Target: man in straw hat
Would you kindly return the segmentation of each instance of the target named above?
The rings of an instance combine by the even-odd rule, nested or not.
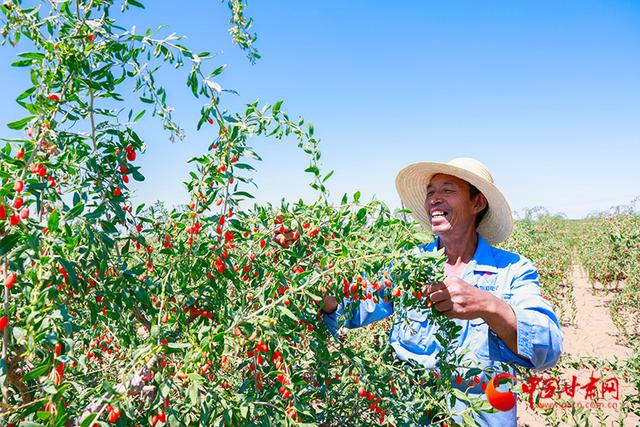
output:
[[[425,289],[435,307],[461,326],[459,346],[469,363],[482,368],[493,367],[499,370],[504,363],[539,369],[549,368],[557,363],[562,349],[562,335],[557,318],[548,302],[541,297],[537,271],[530,261],[518,255],[492,246],[509,238],[513,224],[511,210],[504,196],[494,184],[489,170],[479,161],[468,158],[459,158],[446,163],[424,162],[411,164],[400,171],[396,179],[396,187],[404,206],[412,211],[412,216],[436,235],[435,241],[420,248],[425,251],[444,249],[446,279]],[[412,323],[398,322],[391,329],[390,342],[399,359],[416,361],[429,368],[435,367],[439,347],[434,329],[425,312],[414,310],[405,313]],[[375,304],[371,299],[360,302],[353,316],[345,321],[346,328],[360,327],[389,316],[394,311],[393,302]],[[323,310],[325,323],[335,337],[338,316],[342,315],[348,300],[339,305],[334,297],[326,297]],[[516,406],[508,412],[482,413],[477,421],[482,425],[516,425]],[[482,388],[477,384],[468,392],[482,395]],[[459,401],[454,409],[458,413],[465,405]]]

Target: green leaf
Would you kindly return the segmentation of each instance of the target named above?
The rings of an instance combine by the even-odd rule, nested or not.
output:
[[[49,232],[54,232],[58,231],[59,227],[59,212],[55,209],[50,215],[49,217],[47,227],[48,225]]]
[[[283,102],[284,101],[280,100],[273,105],[272,110],[272,111],[274,115],[278,113],[280,110],[283,103]]]
[[[127,254],[129,252],[130,244],[131,241],[129,240],[128,239],[122,248],[121,253],[123,254]]]
[[[297,322],[299,320],[294,314],[294,313],[289,310],[286,306],[282,305],[280,306],[279,307],[280,311],[288,317]]]
[[[46,420],[50,418],[51,416],[51,414],[47,411],[38,411],[36,414],[37,418],[41,419],[42,420]]]
[[[467,413],[463,413],[462,415],[463,425],[476,425],[477,423],[477,422],[472,416]]]
[[[22,239],[22,235],[18,233],[12,233],[14,234],[9,234],[3,237],[0,241],[0,257],[6,254],[14,248],[17,243]]]
[[[319,176],[319,170],[318,168],[314,166],[311,166],[306,169],[305,168],[305,172],[309,172],[312,173],[317,176],[318,174]]]
[[[192,347],[190,343],[168,343],[167,346],[169,348],[180,349]]]
[[[16,67],[26,67],[31,66],[32,62],[33,61],[29,59],[25,59],[23,60],[19,60],[12,63],[11,62],[11,66]]]
[[[143,117],[146,112],[147,111],[143,109],[140,113],[137,114],[133,120],[133,122],[135,122],[139,120],[139,119]]]
[[[24,99],[32,95],[36,88],[34,87],[30,87],[32,88],[27,89],[16,98],[16,101],[19,101]]]
[[[210,74],[208,78],[212,78],[222,73],[225,68],[228,65],[224,64],[217,68],[211,73]]]
[[[84,208],[84,204],[82,202],[78,202],[73,208],[68,211],[66,216],[66,220],[70,220],[76,217],[83,212]]]
[[[8,123],[7,126],[11,129],[16,130],[20,130],[26,127],[26,125],[36,116],[29,116],[13,122]]]
[[[192,345],[189,343],[175,343],[171,342],[167,344],[167,353],[174,353],[184,349],[190,348]]]
[[[42,53],[38,52],[24,52],[17,55],[20,56],[18,57],[33,59],[41,59],[45,57],[46,56]]]
[[[468,396],[457,388],[453,388],[452,391],[455,396],[458,400],[464,401],[468,401]]]
[[[77,276],[74,269],[73,265],[67,260],[62,258],[58,258],[57,260],[63,267],[66,271],[68,275],[69,280],[72,285],[75,286],[77,285]]]
[[[251,170],[255,170],[255,168],[248,164],[242,163],[238,163],[234,164],[234,166],[240,169]]]
[[[145,9],[144,5],[141,3],[135,0],[127,0],[127,4],[130,5],[140,8]]]
[[[258,154],[251,150],[247,148],[244,148],[242,155],[248,157],[261,161],[262,160],[260,156]]]
[[[289,285],[286,278],[282,272],[278,272],[277,275],[278,281],[285,287]]]
[[[100,204],[93,212],[86,213],[85,218],[90,219],[96,219],[102,216],[106,210],[106,206],[104,204]]]
[[[198,402],[199,400],[199,386],[198,382],[192,381],[190,385],[189,384],[188,393],[189,397],[192,403]]]
[[[80,426],[83,427],[89,427],[97,416],[97,413],[91,413],[90,415],[85,418],[82,422]]]
[[[111,222],[107,221],[100,221],[100,225],[101,224],[104,231],[108,233],[117,233],[117,229],[116,228]]]
[[[253,200],[254,196],[247,192],[243,191],[238,191],[234,193],[233,192],[233,196],[252,198]]]
[[[24,379],[27,380],[32,380],[44,375],[48,372],[51,367],[51,363],[46,363],[29,371],[24,375]]]
[[[131,174],[134,180],[139,181],[141,181],[140,182],[145,180],[145,177],[137,170],[140,168],[134,168],[131,170]]]

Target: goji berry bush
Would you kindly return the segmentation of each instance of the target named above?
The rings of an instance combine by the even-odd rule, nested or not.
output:
[[[633,383],[636,392],[625,397],[625,410],[640,416],[640,353],[636,348],[640,334],[640,218],[637,206],[637,199],[628,206],[619,206],[592,216],[581,222],[580,243],[577,247],[578,256],[592,284],[593,290],[601,295],[606,294],[611,297],[609,309],[613,322],[624,336],[629,346],[636,349],[632,355],[624,364],[621,370]]]
[[[531,260],[538,269],[542,295],[551,302],[558,317],[561,321],[565,320],[570,323],[575,320],[575,302],[573,296],[573,287],[570,278],[574,249],[573,248],[572,231],[565,219],[559,216],[550,215],[546,210],[539,208],[526,211],[521,219],[516,221],[514,225],[514,231],[508,240],[501,244],[503,248],[520,254]]]
[[[249,104],[241,111],[228,111],[223,107],[224,94],[216,80],[224,70],[208,52],[197,53],[184,46],[179,37],[124,29],[115,20],[113,1],[10,2],[1,5],[3,43],[25,49],[11,65],[23,69],[32,82],[15,100],[25,111],[25,117],[7,124],[13,132],[3,139],[0,198],[0,252],[4,282],[0,324],[2,335],[0,420],[8,425],[281,425],[293,423],[408,425],[426,421],[452,425],[455,414],[469,425],[475,412],[492,410],[485,400],[471,397],[452,382],[476,387],[493,373],[464,367],[454,345],[459,327],[430,309],[419,293],[419,282],[442,278],[442,257],[413,255],[411,251],[428,237],[379,202],[362,203],[357,192],[335,205],[328,202],[327,182],[331,174],[321,172],[320,154],[313,127],[283,111],[281,100],[269,105]],[[186,187],[191,202],[175,209],[132,204],[130,185],[145,178],[137,162],[147,146],[137,132],[137,122],[149,109],[173,141],[186,137],[167,104],[167,94],[155,72],[164,65],[185,69],[187,89],[204,102],[195,119],[211,141],[207,150],[192,159],[193,169]],[[354,299],[394,299],[400,306],[425,308],[440,326],[441,352],[437,371],[396,361],[385,335],[391,321],[402,321],[402,311],[394,318],[335,341],[323,325],[319,312],[326,294]],[[251,174],[261,157],[249,144],[257,136],[293,141],[308,157],[307,170],[317,201],[247,206],[252,197]],[[259,58],[241,0],[229,1],[232,37],[253,61]],[[291,228],[295,243],[287,247],[272,238]],[[459,415],[450,411],[456,399],[468,401],[468,409]],[[121,11],[144,7],[138,0],[123,0]]]
[[[563,319],[565,326],[575,322],[576,308],[570,274],[572,263],[582,265],[592,283],[593,291],[602,295],[609,292],[613,293],[609,307],[612,320],[626,337],[628,346],[633,347],[637,341],[638,309],[638,257],[633,255],[639,253],[638,216],[633,206],[595,215],[583,220],[570,220],[551,215],[542,208],[527,211],[521,220],[516,221],[513,236],[502,245],[508,249],[513,250],[533,260],[538,268],[543,295],[553,304],[556,311]],[[554,403],[546,409],[536,409],[546,425],[585,425],[593,423],[608,424],[612,422],[625,426],[625,420],[629,413],[640,414],[640,406],[637,395],[640,390],[638,364],[640,354],[636,350],[628,360],[605,359],[596,355],[564,355],[558,364],[545,373],[551,378],[561,378],[571,372],[589,371],[594,378],[614,377],[631,390],[636,390],[623,396],[619,410],[615,415],[605,413],[602,408],[592,409],[574,406],[572,400],[557,390],[546,395]],[[540,392],[532,397],[527,393],[520,394],[527,402],[535,407],[544,393]],[[529,378],[530,373],[521,370],[519,377],[523,379]]]
[[[420,292],[423,283],[442,279],[442,256],[417,256],[414,248],[432,237],[380,202],[362,202],[358,191],[331,205],[328,200],[329,173],[323,172],[315,130],[303,119],[284,112],[282,100],[269,104],[251,103],[238,112],[225,109],[225,93],[217,82],[224,69],[210,53],[191,51],[179,37],[156,31],[135,32],[119,26],[114,9],[144,8],[138,0],[31,2],[12,0],[2,4],[2,44],[21,48],[13,65],[29,75],[31,84],[16,99],[26,116],[9,124],[0,153],[0,271],[2,281],[0,384],[2,388],[1,423],[11,425],[284,425],[288,424],[379,425],[454,424],[454,416],[472,426],[474,413],[493,410],[484,399],[471,398],[468,391],[483,385],[496,373],[468,367],[454,350],[458,327],[431,308]],[[632,210],[573,223],[535,209],[516,222],[514,235],[502,246],[530,258],[539,268],[542,291],[565,321],[574,319],[575,307],[569,276],[573,254],[576,250],[591,279],[617,289],[611,315],[632,343],[638,332],[638,214]],[[185,77],[187,89],[204,104],[193,116],[199,130],[211,140],[208,149],[191,159],[193,167],[186,188],[190,203],[173,209],[132,203],[132,182],[145,180],[139,162],[148,145],[139,135],[139,121],[146,113],[153,114],[173,142],[187,137],[175,119],[157,69],[176,68],[175,75]],[[252,172],[259,167],[260,153],[251,146],[256,137],[294,142],[309,160],[304,166],[317,200],[248,206],[253,199]],[[389,328],[411,308],[422,308],[439,326],[442,348],[436,370],[397,361],[388,342]],[[391,319],[332,338],[319,315],[325,295],[354,300],[393,300],[398,309]],[[260,58],[243,0],[228,1],[232,38],[253,62]],[[624,366],[599,361],[564,359],[553,372],[581,365],[638,377],[638,353]],[[467,411],[457,414],[450,410],[457,399],[467,401]],[[295,241],[290,247],[278,238],[290,229]],[[570,419],[579,423],[586,413],[573,411]],[[569,419],[549,413],[549,424]],[[637,397],[626,401],[637,411]]]
[[[604,292],[612,292],[613,296],[610,307],[611,316],[619,330],[631,341],[636,341],[640,334],[640,218],[635,205],[620,207],[608,212],[597,214],[583,221],[581,243],[578,247],[578,254],[581,262],[595,290],[596,284],[601,285]]]

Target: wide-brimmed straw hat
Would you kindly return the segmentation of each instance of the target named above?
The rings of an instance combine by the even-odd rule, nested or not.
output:
[[[414,218],[428,229],[432,229],[425,206],[427,187],[432,177],[436,174],[443,174],[455,176],[473,185],[484,195],[488,202],[488,209],[476,230],[492,245],[499,243],[507,239],[511,233],[513,226],[512,211],[505,197],[494,184],[493,178],[488,168],[479,161],[469,158],[457,158],[447,163],[427,162],[414,163],[407,166],[400,171],[396,178],[396,187],[405,208],[411,210]]]

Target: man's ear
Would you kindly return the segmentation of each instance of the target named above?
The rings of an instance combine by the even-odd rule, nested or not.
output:
[[[473,214],[477,214],[481,212],[488,206],[488,202],[485,196],[481,193],[480,193],[476,196],[473,209]]]

